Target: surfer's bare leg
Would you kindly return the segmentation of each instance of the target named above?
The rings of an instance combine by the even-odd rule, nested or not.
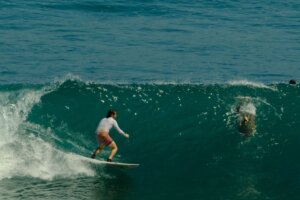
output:
[[[97,157],[95,156],[102,151],[105,145],[103,144],[101,144],[94,152],[91,157],[93,158]]]
[[[109,156],[108,160],[110,160],[110,162],[116,153],[118,149],[118,148],[115,142],[113,141],[109,146],[112,150]]]
[[[95,153],[96,155],[102,151],[105,145],[100,145],[95,151]]]

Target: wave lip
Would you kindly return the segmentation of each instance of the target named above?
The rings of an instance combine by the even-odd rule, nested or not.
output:
[[[234,81],[229,81],[228,84],[234,86],[248,86],[258,88],[269,89],[275,91],[277,91],[277,89],[273,87],[266,85],[262,83],[256,82],[245,80],[232,80]]]
[[[42,96],[56,89],[56,87],[52,88],[47,87],[40,89],[23,89],[1,92],[0,95],[0,133],[1,137],[0,144],[0,180],[7,178],[11,178],[19,176],[24,177],[31,177],[50,180],[56,177],[67,177],[80,175],[93,176],[95,173],[90,166],[90,165],[77,158],[73,155],[65,153],[57,149],[50,143],[48,143],[39,137],[34,135],[30,130],[26,128],[27,118],[32,109],[35,105],[39,104]],[[39,129],[40,134],[45,134],[48,130]]]

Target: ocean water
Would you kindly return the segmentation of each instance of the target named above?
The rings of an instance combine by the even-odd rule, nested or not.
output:
[[[222,82],[234,79],[248,79],[262,82],[285,81],[291,78],[299,79],[300,70],[299,65],[299,49],[300,31],[299,12],[300,8],[299,1],[293,0],[271,2],[266,0],[254,1],[208,1],[204,0],[198,1],[193,0],[167,1],[149,0],[145,1],[133,0],[105,1],[97,0],[63,0],[59,1],[51,0],[42,1],[32,0],[17,0],[13,1],[1,1],[0,6],[1,18],[0,33],[0,67],[1,82],[32,82],[33,77],[35,82],[51,81],[70,72],[80,76],[86,80],[120,82],[126,83],[139,82],[168,81],[206,83]]]
[[[300,2],[293,0],[271,2],[267,1],[116,1],[67,0],[55,1],[0,1],[0,199],[61,199],[133,200],[146,199],[265,200],[300,199],[300,162],[296,153],[300,151],[299,121],[300,105],[300,85],[287,85],[289,79],[300,80]],[[110,108],[118,110],[118,122],[121,128],[130,134],[130,140],[125,139],[115,131],[110,132],[119,149],[114,161],[140,163],[140,167],[129,170],[108,168],[87,162],[81,156],[89,156],[96,146],[95,131],[97,124]],[[255,116],[256,131],[253,137],[245,137],[238,132],[239,116],[236,107]],[[104,159],[109,155],[109,149],[105,149],[97,158]]]

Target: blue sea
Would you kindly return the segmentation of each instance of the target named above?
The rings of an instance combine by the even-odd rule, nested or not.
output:
[[[300,81],[300,2],[295,0],[277,1],[246,1],[192,0],[188,1],[128,0],[109,1],[105,0],[48,0],[42,1],[30,0],[0,1],[0,200],[28,200],[35,199],[68,200],[72,199],[105,200],[163,200],[167,199],[216,200],[300,200],[300,161],[297,154],[300,150],[300,86],[287,84],[291,78]],[[117,144],[119,149],[113,161],[119,162],[140,163],[138,168],[125,170],[94,164],[81,157],[89,157],[96,147],[95,130],[99,121],[111,107],[118,111],[118,125],[131,136],[128,140],[112,130],[110,134]],[[253,136],[246,137],[239,133],[240,114],[237,107],[255,117],[256,130]],[[96,159],[106,159],[110,152],[107,147]]]

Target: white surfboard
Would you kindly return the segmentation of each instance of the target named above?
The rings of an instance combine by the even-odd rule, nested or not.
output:
[[[113,162],[109,162],[101,160],[95,159],[84,157],[82,157],[82,159],[94,164],[106,166],[119,168],[126,169],[135,168],[139,166],[141,164],[133,163],[129,163]]]

